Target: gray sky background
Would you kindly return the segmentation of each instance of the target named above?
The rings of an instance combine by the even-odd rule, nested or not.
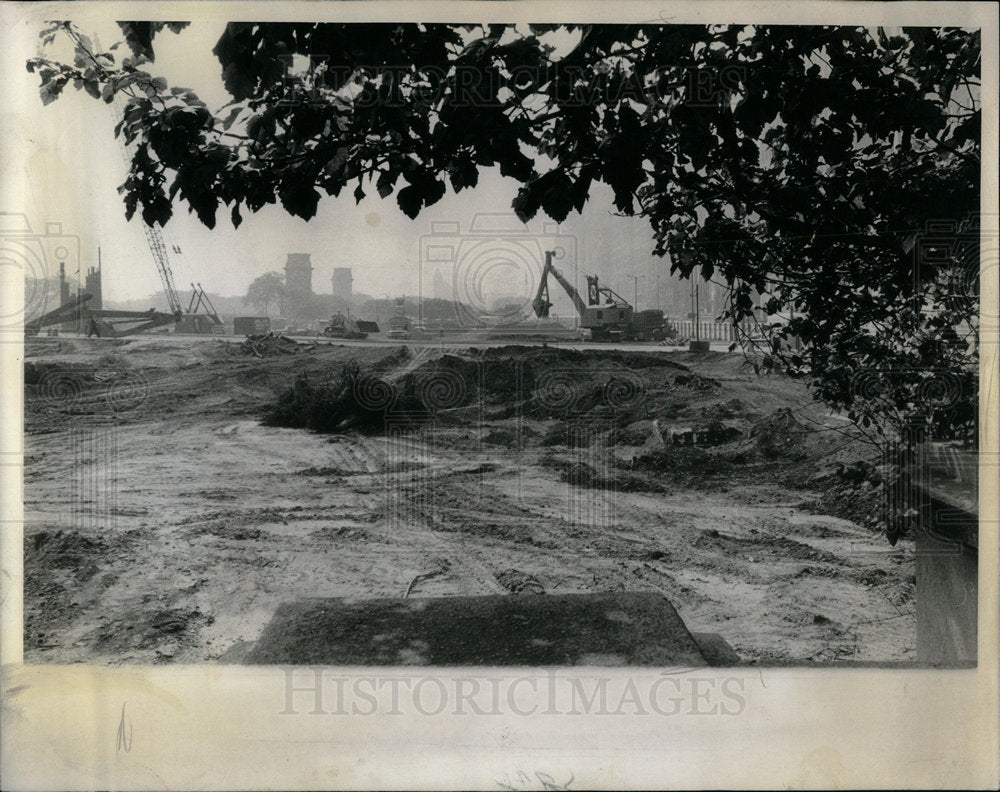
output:
[[[497,243],[466,233],[478,215],[508,215],[518,184],[493,172],[483,172],[476,190],[451,193],[412,222],[396,207],[394,195],[383,201],[374,193],[356,205],[350,189],[337,198],[322,198],[317,216],[308,222],[288,216],[280,207],[268,207],[256,214],[244,213],[244,223],[234,231],[225,208],[220,209],[216,230],[208,230],[181,206],[163,231],[168,246],[177,245],[183,253],[170,255],[176,283],[183,291],[191,281],[201,282],[209,292],[241,296],[255,276],[283,267],[288,252],[310,252],[314,266],[313,289],[328,294],[333,267],[352,267],[355,290],[381,297],[417,293],[422,281],[424,295],[430,295],[434,268],[440,268],[459,300],[470,290],[479,290],[483,299],[531,289],[540,264],[534,252],[546,248],[550,221],[540,215],[527,229],[517,225]],[[55,103],[43,107],[38,95],[38,77],[25,71],[24,61],[38,53],[38,21],[19,22],[5,37],[7,66],[0,122],[4,144],[3,181],[7,212],[24,212],[36,233],[45,230],[45,223],[60,223],[64,233],[79,237],[83,267],[95,266],[100,244],[106,300],[145,297],[161,288],[138,218],[126,223],[118,188],[127,173],[124,157],[113,135],[114,120],[111,107],[69,87]],[[599,185],[581,216],[573,214],[558,229],[579,272],[595,273],[631,301],[638,285],[639,307],[654,307],[656,268],[664,279],[670,262],[652,255],[651,229],[645,220],[612,216],[611,190]],[[163,32],[154,41],[157,58],[150,70],[167,78],[171,86],[192,87],[213,111],[229,101],[212,48],[226,22],[208,18],[194,23],[179,35]],[[458,269],[421,264],[430,243],[439,249],[441,222],[458,229]],[[104,48],[121,39],[121,32],[111,20],[82,28],[89,35],[97,34]],[[570,313],[569,302],[552,290],[557,313]],[[563,265],[568,275],[574,271],[571,260]],[[499,261],[511,250],[515,250],[508,262]],[[638,284],[627,276],[639,275]]]

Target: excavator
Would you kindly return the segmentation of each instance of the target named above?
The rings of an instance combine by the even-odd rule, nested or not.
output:
[[[589,331],[591,340],[616,342],[629,341],[662,340],[671,333],[662,311],[654,310],[634,311],[633,306],[611,289],[600,284],[597,276],[586,276],[588,297],[586,304],[574,287],[552,263],[556,251],[547,251],[539,285],[532,303],[535,315],[540,318],[547,318],[552,304],[549,299],[548,276],[552,275],[570,297],[580,317],[580,326]]]

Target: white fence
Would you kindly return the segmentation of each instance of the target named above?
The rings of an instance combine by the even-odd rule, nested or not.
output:
[[[696,336],[702,340],[730,342],[736,340],[736,331],[732,324],[727,322],[720,322],[711,320],[695,322],[691,320],[672,320],[670,324],[678,338],[695,338]],[[695,326],[697,324],[697,335]]]

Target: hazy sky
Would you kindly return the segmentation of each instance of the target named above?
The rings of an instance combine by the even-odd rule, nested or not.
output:
[[[210,292],[241,296],[253,278],[269,270],[281,270],[289,251],[312,254],[314,292],[329,293],[333,267],[352,267],[355,291],[386,296],[432,292],[433,271],[439,268],[458,299],[484,299],[531,289],[555,226],[541,215],[527,229],[512,218],[509,207],[518,187],[514,181],[483,171],[476,190],[451,193],[412,222],[396,207],[394,195],[383,201],[375,194],[356,205],[350,189],[337,198],[322,198],[317,215],[309,222],[288,216],[280,207],[268,207],[254,215],[245,212],[243,225],[234,231],[225,208],[219,210],[217,229],[209,231],[181,206],[163,231],[169,248],[176,244],[183,253],[170,255],[176,283],[181,291],[197,280]],[[143,298],[161,287],[137,217],[127,224],[118,188],[126,174],[125,160],[112,131],[114,120],[110,107],[68,87],[58,101],[44,107],[37,94],[38,77],[25,71],[24,61],[37,53],[37,21],[17,23],[6,37],[5,99],[0,105],[0,137],[4,142],[4,191],[21,199],[3,207],[4,211],[23,212],[37,233],[48,223],[61,223],[63,233],[78,237],[83,267],[94,266],[101,246],[106,299]],[[603,187],[595,189],[582,217],[574,214],[558,228],[568,255],[562,264],[568,276],[575,270],[598,274],[631,301],[634,291],[633,273],[639,275],[640,308],[653,306],[654,266],[665,275],[669,262],[652,256],[651,230],[645,221],[611,216],[611,191]],[[155,39],[156,63],[149,69],[167,78],[171,86],[192,87],[213,111],[230,100],[222,86],[218,62],[210,52],[226,22],[202,20],[177,35],[164,31]],[[122,37],[116,24],[88,23],[83,32],[98,35],[104,49]],[[500,226],[504,233],[484,236],[468,232],[471,226]],[[554,293],[557,313],[569,313],[569,303]],[[449,246],[456,264],[447,262]]]

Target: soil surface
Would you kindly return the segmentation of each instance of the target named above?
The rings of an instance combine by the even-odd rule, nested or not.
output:
[[[281,604],[308,597],[386,598],[650,591],[663,592],[692,632],[720,633],[747,664],[913,661],[915,644],[913,546],[905,540],[892,547],[869,523],[879,510],[877,492],[838,481],[836,471],[873,455],[842,419],[811,399],[802,384],[777,375],[758,377],[739,354],[561,349],[537,346],[454,349],[333,344],[257,358],[231,343],[205,339],[153,337],[117,341],[61,337],[25,340],[25,662],[156,663],[241,662]],[[348,360],[366,373],[365,392],[353,396],[365,419],[348,416],[324,433],[270,423],[295,424],[294,382],[334,392]]]

